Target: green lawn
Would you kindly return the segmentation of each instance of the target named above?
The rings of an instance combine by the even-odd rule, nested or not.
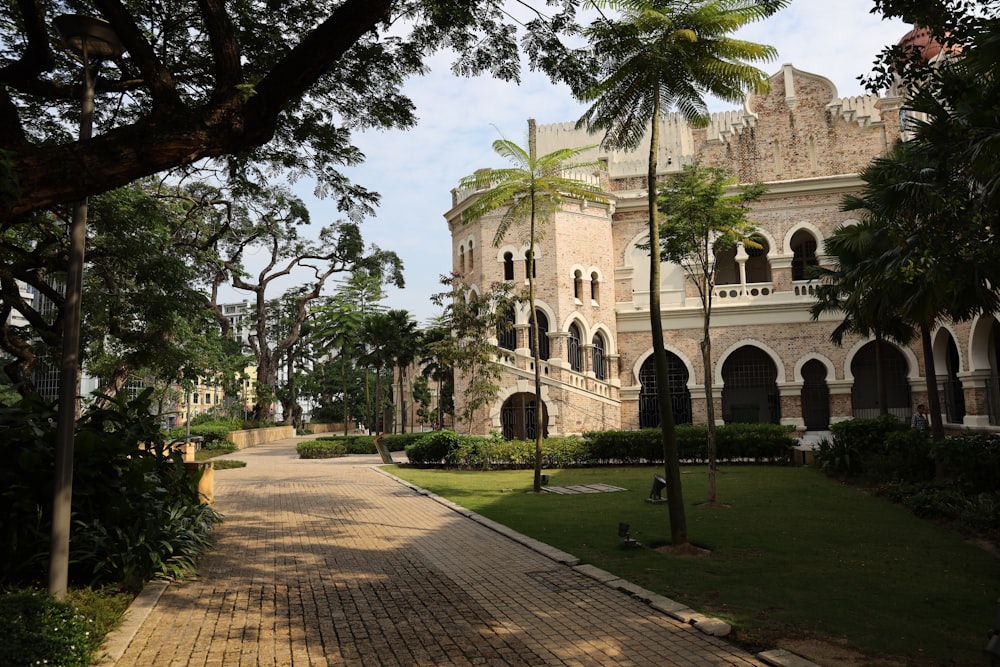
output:
[[[532,494],[532,471],[480,472],[388,468],[398,476],[635,583],[732,623],[736,639],[753,648],[774,648],[782,638],[815,637],[842,641],[869,654],[901,656],[910,665],[986,665],[984,649],[1000,592],[1000,559],[946,529],[916,518],[902,508],[831,479],[811,468],[740,466],[722,468],[718,480],[718,500],[729,508],[698,507],[708,494],[704,467],[682,469],[690,541],[713,551],[708,558],[667,556],[651,548],[669,541],[667,505],[645,503],[656,468],[596,468],[549,471],[551,486],[601,482],[623,487],[628,491],[583,495]],[[619,522],[628,522],[642,549],[624,549],[616,532]]]

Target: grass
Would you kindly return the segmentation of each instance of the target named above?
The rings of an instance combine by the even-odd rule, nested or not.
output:
[[[870,655],[899,657],[907,665],[981,665],[1000,590],[1000,565],[996,556],[964,541],[957,533],[914,517],[904,509],[851,486],[843,485],[810,468],[737,466],[720,469],[717,499],[728,508],[698,506],[708,496],[704,468],[685,468],[683,477],[689,541],[713,551],[707,558],[675,557],[652,549],[669,541],[667,505],[646,503],[656,467],[598,468],[549,471],[551,485],[604,483],[627,488],[625,492],[574,495],[532,494],[530,471],[474,472],[392,467],[390,471],[409,481],[646,588],[732,623],[736,640],[754,649],[775,648],[782,638],[813,638],[845,643]],[[616,532],[619,521],[631,524],[631,533],[645,548],[626,550]]]

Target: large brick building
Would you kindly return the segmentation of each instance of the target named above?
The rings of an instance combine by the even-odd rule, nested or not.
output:
[[[719,256],[712,322],[715,415],[723,421],[776,422],[810,430],[825,430],[832,421],[878,415],[873,341],[849,337],[840,348],[828,342],[839,316],[810,319],[814,285],[805,276],[808,265],[824,262],[823,243],[838,226],[853,222],[840,208],[843,194],[860,191],[859,171],[900,137],[900,98],[891,96],[839,97],[831,80],[784,65],[771,79],[770,93],[750,96],[742,109],[715,114],[707,128],[693,128],[676,115],[660,120],[660,173],[667,174],[693,161],[727,168],[742,183],[762,181],[769,189],[752,211],[762,249],[738,249]],[[657,421],[649,316],[649,254],[638,246],[646,240],[645,148],[632,153],[592,148],[583,159],[599,160],[600,169],[583,177],[598,180],[611,202],[574,202],[555,215],[535,247],[537,301],[543,330],[542,401],[548,435],[656,425]],[[995,317],[984,315],[966,324],[940,324],[932,336],[945,424],[987,428],[1000,422],[997,364],[1000,335]],[[704,371],[699,348],[702,324],[700,298],[680,267],[664,263],[661,273],[662,320],[670,364],[670,386],[677,422],[705,423]],[[491,246],[499,215],[464,225],[461,212],[478,194],[456,189],[446,218],[451,229],[454,267],[475,292],[503,280],[526,285],[526,242],[513,232],[502,247]],[[502,431],[507,437],[532,437],[535,403],[527,305],[515,312],[513,334],[498,336],[497,345],[504,371],[500,396],[474,419],[472,432]],[[926,396],[927,381],[919,347],[892,346],[887,355],[888,409],[905,419]],[[569,123],[537,127],[537,152],[541,155],[559,148],[592,146],[600,140]],[[464,390],[459,376],[454,396],[460,404]]]

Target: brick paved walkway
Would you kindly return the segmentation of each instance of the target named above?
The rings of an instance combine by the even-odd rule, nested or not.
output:
[[[765,665],[760,660],[665,614],[636,599],[518,543],[373,469],[378,457],[300,461],[292,440],[247,449],[230,457],[247,461],[248,468],[216,472],[216,504],[227,520],[216,529],[216,548],[203,559],[199,580],[168,585],[133,635],[127,628],[111,640],[119,644],[117,667],[414,665]]]

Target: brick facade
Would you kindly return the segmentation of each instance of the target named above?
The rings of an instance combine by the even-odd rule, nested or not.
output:
[[[833,82],[786,65],[771,78],[771,91],[749,97],[742,109],[714,115],[707,128],[691,128],[675,115],[661,120],[660,170],[666,175],[695,160],[726,168],[743,182],[763,181],[769,188],[751,215],[767,252],[764,258],[737,256],[730,275],[720,273],[712,312],[711,357],[716,419],[774,421],[802,428],[824,428],[831,422],[877,412],[870,341],[848,337],[839,348],[828,341],[839,317],[810,318],[811,284],[796,268],[806,256],[823,263],[823,242],[839,225],[852,224],[852,215],[839,210],[843,195],[860,191],[858,172],[899,138],[899,98],[871,96],[838,99]],[[645,148],[632,154],[593,148],[582,159],[602,161],[601,183],[612,203],[572,202],[543,226],[536,248],[536,299],[549,324],[550,356],[542,365],[543,398],[549,435],[640,426],[641,369],[651,356],[648,253],[636,246],[646,239]],[[950,392],[945,421],[955,426],[988,427],[997,411],[997,328],[991,315],[967,323],[942,325],[932,334],[938,384]],[[686,369],[691,421],[705,423],[705,371],[701,359],[702,316],[698,294],[679,266],[662,265],[660,288],[665,345],[677,365]],[[454,266],[476,290],[504,279],[505,253],[514,260],[514,284],[526,288],[525,233],[512,229],[499,248],[492,243],[500,215],[463,226],[460,214],[476,194],[456,190],[447,217],[452,235]],[[534,401],[533,364],[527,345],[527,306],[517,312],[518,349],[501,352],[504,371],[499,398],[473,421],[471,432],[499,431],[523,437],[516,412],[503,408]],[[915,347],[894,347],[895,391],[888,404],[892,412],[906,419],[915,403],[926,400],[926,379],[919,340]],[[599,140],[568,123],[537,127],[538,154],[561,148],[591,146]],[[579,332],[582,363],[578,371],[570,367],[571,325]],[[606,373],[593,368],[595,336],[605,347]],[[456,403],[462,400],[463,382],[456,376]]]

